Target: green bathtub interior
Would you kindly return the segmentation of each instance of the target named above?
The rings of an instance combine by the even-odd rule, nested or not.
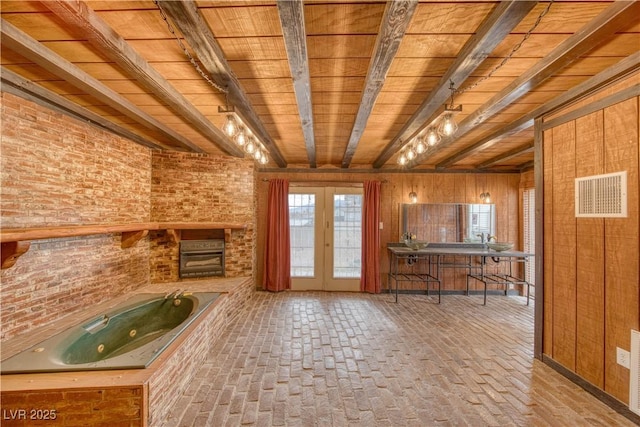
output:
[[[60,356],[61,361],[66,364],[78,364],[96,362],[127,353],[163,335],[179,325],[188,318],[194,307],[194,300],[186,298],[172,299],[173,298],[153,301],[103,320],[104,324],[93,328],[98,330],[92,333],[90,327],[96,322],[89,322],[88,331],[67,347]]]

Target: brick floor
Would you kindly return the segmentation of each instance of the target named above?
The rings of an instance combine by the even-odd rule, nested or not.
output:
[[[190,387],[175,406],[164,426],[444,426],[451,425],[474,426],[632,426],[632,423],[533,357],[533,305],[525,306],[523,297],[490,296],[486,307],[481,305],[481,297],[445,296],[439,306],[433,298],[420,295],[401,295],[397,305],[391,296],[353,293],[289,292],[277,294],[258,292],[246,309],[221,337]]]

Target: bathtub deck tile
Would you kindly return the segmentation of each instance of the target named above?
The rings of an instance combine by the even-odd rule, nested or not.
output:
[[[533,337],[533,305],[527,306],[517,297],[492,299],[486,307],[466,296],[449,296],[439,306],[420,295],[405,295],[397,305],[389,295],[301,292],[272,293],[258,292],[238,318],[227,328],[213,346],[207,362],[198,373],[199,387],[179,400],[172,413],[179,414],[180,420],[170,419],[163,427],[243,425],[256,426],[325,426],[524,425],[607,425],[632,426],[632,423],[541,362],[532,359]],[[504,325],[503,318],[514,320],[508,325]],[[204,384],[211,386],[204,394]],[[176,409],[185,404],[188,410]]]

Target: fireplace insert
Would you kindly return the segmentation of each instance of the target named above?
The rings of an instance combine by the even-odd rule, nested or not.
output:
[[[225,243],[223,239],[210,239],[208,240],[182,240],[180,243],[180,255],[179,274],[180,278],[189,277],[224,276],[225,270],[225,258],[224,253]]]

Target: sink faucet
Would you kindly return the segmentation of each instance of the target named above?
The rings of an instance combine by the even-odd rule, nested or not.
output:
[[[487,243],[489,243],[493,238],[494,242],[497,242],[497,237],[494,235],[489,235],[487,238]]]
[[[485,244],[485,233],[483,232],[479,234],[476,234],[476,237],[480,237],[481,241],[481,243]]]

